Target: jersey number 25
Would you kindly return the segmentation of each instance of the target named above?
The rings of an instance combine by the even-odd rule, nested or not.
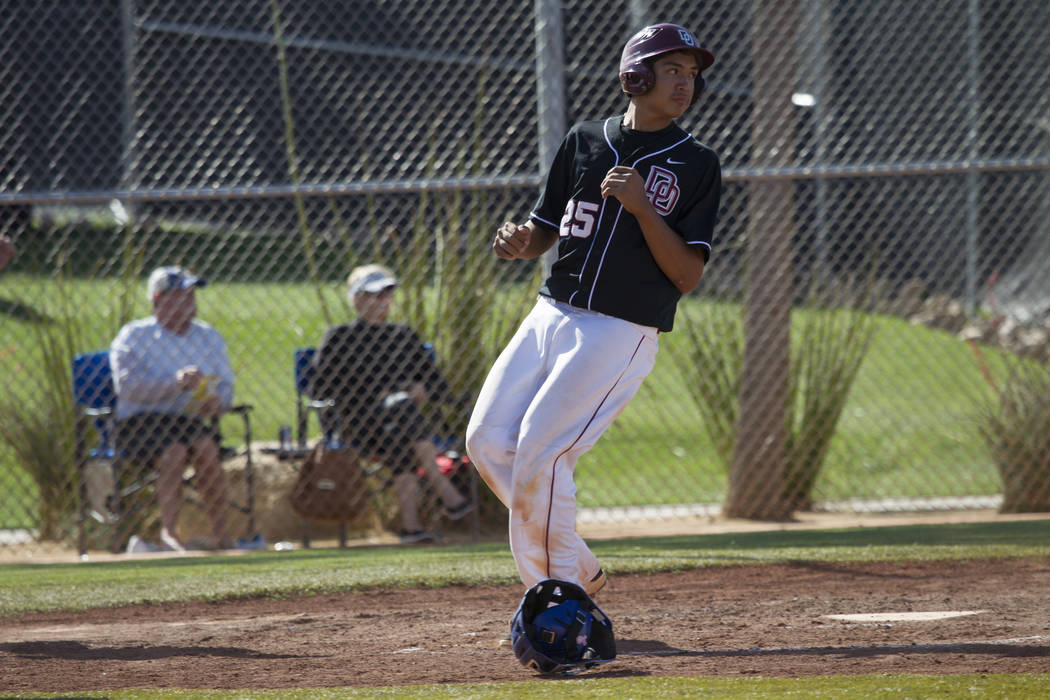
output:
[[[560,223],[559,234],[562,237],[572,236],[580,238],[587,238],[592,235],[595,224],[595,215],[599,209],[599,205],[594,203],[570,199],[566,206],[565,211]]]

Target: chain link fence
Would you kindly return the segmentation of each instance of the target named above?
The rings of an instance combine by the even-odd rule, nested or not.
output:
[[[299,538],[304,525],[288,505],[305,453],[322,435],[315,418],[298,430],[304,399],[297,391],[296,350],[315,347],[328,327],[354,318],[344,281],[355,265],[382,262],[401,278],[391,317],[417,330],[460,403],[427,412],[450,436],[451,476],[460,490],[480,489],[478,518],[448,521],[433,477],[419,479],[423,523],[452,535],[503,531],[505,511],[454,462],[472,397],[499,350],[535,298],[543,263],[499,263],[488,250],[499,223],[526,217],[561,136],[573,122],[622,112],[616,67],[622,43],[641,25],[666,20],[689,26],[717,56],[704,98],[681,120],[684,127],[720,153],[725,185],[714,253],[700,289],[683,299],[674,332],[663,336],[658,365],[639,395],[577,469],[581,521],[719,514],[778,519],[802,510],[1047,509],[1050,476],[1046,397],[1050,300],[1050,76],[1050,6],[1038,1],[773,0],[486,3],[473,0],[350,2],[235,0],[224,2],[6,0],[0,49],[0,235],[10,238],[18,253],[0,275],[0,359],[5,386],[0,426],[0,544],[17,560],[57,547],[124,548],[132,532],[149,544],[160,520],[147,487],[142,519],[111,540],[104,494],[114,489],[95,416],[79,419],[73,391],[73,357],[109,349],[122,325],[152,314],[145,279],[157,265],[180,264],[209,280],[197,293],[198,315],[224,336],[242,413],[222,417],[226,490],[235,507],[226,518],[231,538],[260,534],[270,543]],[[379,460],[367,467],[375,508],[357,531],[393,534],[401,526],[400,500]],[[206,500],[182,508],[178,528],[185,541],[213,541]],[[310,522],[313,537],[335,536],[334,524]]]

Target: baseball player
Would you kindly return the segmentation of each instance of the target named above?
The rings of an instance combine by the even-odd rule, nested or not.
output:
[[[697,287],[709,255],[721,190],[719,157],[674,123],[698,99],[705,83],[702,74],[715,59],[686,28],[669,23],[647,26],[627,41],[618,67],[622,90],[630,97],[626,113],[573,126],[564,139],[548,173],[545,188],[525,224],[505,223],[496,233],[492,251],[501,259],[536,259],[557,242],[557,258],[533,308],[493,366],[480,393],[467,429],[467,451],[488,485],[510,511],[510,544],[522,582],[529,587],[549,578],[578,583],[592,596],[607,580],[600,563],[575,530],[576,492],[573,473],[579,456],[589,450],[635,394],[655,363],[658,333],[671,331],[678,298]]]

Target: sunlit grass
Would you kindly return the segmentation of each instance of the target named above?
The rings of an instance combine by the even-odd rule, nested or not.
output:
[[[505,542],[474,545],[416,548],[388,547],[310,550],[176,558],[131,559],[114,562],[55,564],[15,564],[0,567],[0,615],[15,615],[34,611],[71,610],[132,604],[256,597],[276,598],[378,588],[427,587],[454,585],[514,584],[519,578]],[[1045,557],[1050,555],[1050,519],[1009,522],[805,531],[774,531],[592,541],[592,548],[610,574],[647,573],[708,567],[771,563],[930,560],[953,560],[998,557]]]
[[[893,674],[830,676],[803,678],[704,678],[700,677],[620,678],[594,678],[586,676],[560,680],[544,679],[530,682],[426,685],[358,688],[325,688],[262,690],[199,690],[178,689],[77,692],[77,697],[122,700],[143,700],[162,697],[183,700],[222,700],[249,697],[264,700],[325,700],[339,698],[380,698],[401,700],[454,698],[458,700],[482,700],[490,698],[530,698],[554,696],[571,700],[586,698],[684,698],[715,697],[728,700],[780,700],[784,698],[806,698],[816,700],[848,698],[865,698],[869,700],[984,698],[1013,699],[1045,697],[1050,687],[1050,674],[974,674],[938,676]],[[60,698],[70,694],[30,694],[17,697]]]

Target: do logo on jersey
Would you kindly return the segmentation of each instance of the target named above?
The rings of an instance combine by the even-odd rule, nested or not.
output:
[[[650,201],[659,214],[665,216],[671,213],[680,195],[680,191],[677,181],[677,176],[672,172],[654,165],[650,170],[645,185],[645,191]]]

